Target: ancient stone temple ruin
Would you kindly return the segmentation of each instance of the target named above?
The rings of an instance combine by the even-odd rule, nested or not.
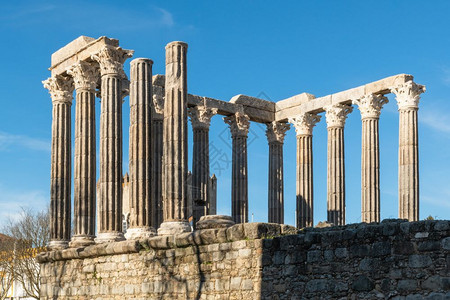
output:
[[[103,37],[97,39],[81,36],[52,55],[51,77],[43,82],[51,95],[53,106],[51,178],[51,234],[50,251],[40,255],[43,299],[122,298],[195,298],[236,299],[265,298],[293,294],[313,297],[318,295],[368,297],[392,293],[429,295],[425,282],[449,266],[450,262],[440,260],[440,252],[450,250],[450,242],[446,238],[450,229],[446,221],[427,222],[388,221],[380,223],[379,118],[388,93],[395,93],[399,114],[399,219],[419,220],[418,130],[417,114],[419,98],[426,88],[414,82],[412,75],[400,74],[348,90],[317,98],[307,92],[276,102],[239,94],[228,101],[189,94],[187,80],[187,43],[171,42],[166,47],[166,71],[164,75],[152,75],[152,59],[136,58],[130,62],[130,75],[125,74],[123,66],[134,51],[121,48],[117,40]],[[362,149],[361,180],[362,222],[369,223],[313,230],[313,128],[324,114],[328,132],[327,209],[328,223],[345,225],[344,123],[354,107],[359,109],[362,122]],[[248,205],[247,138],[251,122],[265,124],[269,150],[268,199],[269,223],[248,223]],[[221,114],[232,134],[232,216],[215,216],[217,180],[209,171],[209,130],[211,117]],[[284,224],[283,169],[283,142],[291,123],[295,129],[297,138],[296,200],[297,212],[296,228]],[[124,237],[122,227],[123,198],[122,149],[122,110],[128,108],[122,100],[129,94],[129,176],[126,181],[129,225]],[[73,233],[71,237],[71,125],[71,108],[75,89]],[[389,260],[401,275],[389,275],[389,284],[379,275]],[[101,98],[99,132],[95,127],[95,97]],[[421,280],[402,278],[406,276],[414,277],[418,267],[426,271]],[[424,241],[433,244],[427,256],[419,252]],[[193,145],[188,145],[188,120],[192,123]],[[188,151],[193,153],[192,170],[188,170]],[[193,215],[197,229],[192,232],[188,220]],[[403,289],[403,280],[410,280],[412,288]],[[95,157],[97,133],[99,137],[99,157]],[[96,176],[97,158],[100,166],[97,191]],[[359,264],[370,264],[371,269],[357,268]],[[334,274],[341,267],[343,276]],[[440,289],[445,286],[440,276]]]

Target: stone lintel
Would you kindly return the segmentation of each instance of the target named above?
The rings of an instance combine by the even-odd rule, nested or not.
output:
[[[106,45],[115,47],[119,47],[119,41],[115,39],[108,38],[104,36],[97,39],[89,37],[81,36],[52,54],[51,62],[51,66],[50,68],[52,76],[56,75],[60,75],[65,73],[67,68],[70,67],[79,61],[87,61],[91,60],[91,55],[96,53]]]
[[[307,93],[302,93],[276,102],[276,110],[277,112],[286,109],[300,105],[314,99],[315,97],[314,95]]]
[[[277,106],[278,108],[275,114],[275,121],[286,121],[289,117],[297,115],[302,112],[320,113],[324,112],[323,107],[328,105],[337,104],[351,104],[353,99],[358,99],[367,94],[388,94],[392,88],[408,81],[413,80],[413,76],[406,74],[401,74],[389,77],[354,88],[329,95],[313,99],[303,102],[295,99],[296,96],[277,102]],[[288,106],[289,101],[295,102],[295,106]],[[284,104],[281,106],[279,104],[280,102]]]
[[[229,102],[231,103],[240,104],[244,106],[245,107],[249,107],[256,108],[261,110],[265,110],[269,112],[275,113],[276,109],[276,107],[275,102],[254,97],[240,94],[231,98]]]

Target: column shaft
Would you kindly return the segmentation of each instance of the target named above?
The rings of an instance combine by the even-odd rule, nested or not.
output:
[[[418,137],[417,108],[399,109],[399,218],[415,221],[419,220],[419,184],[418,151]]]
[[[343,127],[328,127],[328,150],[327,183],[327,205],[328,209],[327,220],[336,225],[345,225],[345,175],[344,152],[344,131]]]
[[[209,214],[207,205],[209,197],[209,130],[205,128],[197,128],[193,130],[193,160],[192,169],[193,167],[192,178],[193,203],[194,205],[193,210],[194,224],[203,216]]]
[[[164,173],[163,195],[164,221],[158,231],[159,234],[171,234],[190,231],[190,227],[187,221],[187,174],[188,170],[187,127],[187,77],[186,64],[187,44],[180,42],[171,42],[166,47],[166,66],[165,89],[164,116],[163,127],[164,157],[163,161]]]
[[[232,137],[233,141],[232,142],[232,215],[234,223],[248,223],[248,177],[247,154],[247,136],[241,136],[237,135]]]
[[[50,244],[54,243],[56,247],[66,247],[71,235],[71,103],[53,102],[52,123],[52,140],[51,181],[51,191],[50,214],[51,225],[50,230],[51,240]]]
[[[379,132],[378,127],[379,120],[376,118],[368,118],[362,120],[362,166],[361,170],[362,190],[362,222],[380,222],[380,188],[379,181],[380,183],[379,166]]]
[[[151,201],[150,205],[151,221],[151,225],[154,229],[158,228],[163,221],[162,189],[162,171],[163,149],[163,121],[159,119],[153,119],[151,127],[151,145],[152,149],[151,154],[152,160],[151,179],[152,183],[151,190]]]
[[[301,135],[297,135],[297,178],[296,182],[297,206],[297,228],[309,227],[313,227],[313,163],[312,140],[312,135],[303,134]]]
[[[118,240],[123,239],[122,230],[122,128],[122,113],[121,80],[119,75],[107,74],[102,76],[101,91],[100,141],[100,195],[99,216],[100,220],[99,225],[99,238],[102,233],[106,240]]]
[[[93,243],[93,239],[95,234],[95,216],[96,206],[95,202],[96,196],[96,148],[95,111],[95,95],[94,91],[83,89],[77,89],[76,94],[75,139],[74,174],[74,237],[73,241],[76,243],[86,244]]]
[[[283,144],[279,142],[273,142],[269,144],[269,182],[268,191],[269,195],[268,208],[268,221],[271,223],[275,223],[284,224],[284,215],[283,176]]]
[[[152,164],[150,152],[151,152],[151,118],[152,112],[151,108],[152,102],[152,60],[140,58],[131,61],[130,79],[130,121],[129,150],[130,190],[130,225],[127,231],[127,238],[139,238],[151,236],[155,234],[154,230],[151,226],[152,208],[150,203],[151,199],[151,170]]]

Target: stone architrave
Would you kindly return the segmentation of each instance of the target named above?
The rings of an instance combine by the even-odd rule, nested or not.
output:
[[[153,94],[152,111],[151,136],[151,159],[152,163],[151,176],[152,183],[151,188],[151,226],[156,229],[158,228],[163,221],[162,187],[163,179],[163,164],[162,166],[163,158],[163,119],[164,99],[164,95],[155,93],[155,90]]]
[[[58,75],[43,81],[44,88],[48,89],[52,99],[52,136],[51,159],[50,224],[50,241],[48,245],[50,249],[67,249],[71,234],[71,107],[73,95],[73,82],[72,78],[64,77]]]
[[[225,124],[228,124],[231,132],[232,140],[232,193],[231,197],[232,203],[232,216],[235,223],[248,223],[248,174],[247,151],[247,139],[250,125],[249,118],[246,114],[241,111],[237,111],[234,115],[224,117]]]
[[[74,167],[74,235],[70,243],[71,247],[76,247],[89,245],[94,243],[95,231],[96,197],[96,143],[95,108],[95,96],[97,84],[100,76],[98,66],[84,61],[80,61],[66,71],[73,77],[76,93],[75,122],[75,144]]]
[[[99,210],[98,214],[99,218],[99,223],[98,234],[95,241],[99,243],[123,240],[124,238],[122,231],[122,195],[123,191],[122,182],[122,155],[123,151],[122,116],[123,81],[126,77],[123,68],[124,61],[132,56],[133,51],[111,46],[106,46],[97,53],[90,57],[99,63],[101,76],[101,97],[100,130],[100,189]]]
[[[296,224],[297,228],[309,227],[313,227],[313,209],[314,205],[313,200],[313,160],[312,137],[313,128],[320,120],[321,116],[310,113],[303,113],[289,119],[289,121],[295,127],[297,139],[297,156],[296,179],[296,203],[297,217]]]
[[[325,106],[328,135],[328,141],[327,180],[327,221],[336,225],[345,225],[345,170],[344,147],[344,125],[348,114],[352,112],[353,108],[350,106],[342,104]]]
[[[206,106],[206,101],[203,106],[196,106],[188,109],[188,113],[191,121],[193,133],[193,139],[192,186],[193,208],[194,225],[203,216],[209,214],[208,208],[208,204],[210,196],[209,183],[210,179],[209,172],[209,130],[211,118],[218,112],[217,108],[211,108]]]
[[[289,130],[290,126],[289,124],[277,122],[274,122],[266,124],[267,128],[266,131],[269,147],[269,163],[268,186],[268,221],[271,223],[275,223],[284,224],[284,190],[283,167],[283,148],[284,140],[287,130]]]
[[[153,61],[145,58],[139,58],[131,61],[130,66],[130,133],[129,138],[130,202],[130,213],[129,218],[130,222],[126,234],[126,239],[136,239],[149,237],[156,234],[155,229],[151,226],[152,222],[151,187],[151,171],[152,167],[151,154],[151,134],[152,110],[151,108],[153,100],[152,89],[152,69]]]
[[[421,94],[426,91],[425,86],[417,84],[411,81],[405,83],[391,89],[391,92],[395,94],[398,106],[399,114],[399,179],[399,218],[411,221],[419,221],[419,170],[418,147],[418,106]]]
[[[388,99],[382,95],[368,94],[359,99],[353,101],[353,104],[358,106],[361,114],[362,126],[362,142],[361,165],[361,201],[362,205],[361,214],[361,221],[369,223],[374,222],[380,222],[380,181],[379,138],[379,118],[382,106],[388,102]]]
[[[163,138],[164,143],[163,147],[164,151],[163,166],[163,205],[164,221],[158,230],[158,235],[168,235],[191,231],[191,228],[188,222],[187,207],[188,194],[187,183],[188,166],[187,129],[187,66],[186,62],[187,50],[188,45],[183,42],[176,41],[167,44],[166,49],[165,101],[164,105]]]

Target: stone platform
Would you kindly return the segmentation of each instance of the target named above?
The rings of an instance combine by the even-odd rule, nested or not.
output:
[[[136,241],[125,241],[47,252],[37,256],[41,265],[42,299],[313,299],[376,299],[448,299],[450,288],[450,221],[431,221],[409,222],[402,220],[386,220],[381,223],[359,224],[322,228],[311,228],[299,231],[291,226],[268,223],[256,223],[238,224],[228,228],[207,229],[170,236],[158,236]]]

